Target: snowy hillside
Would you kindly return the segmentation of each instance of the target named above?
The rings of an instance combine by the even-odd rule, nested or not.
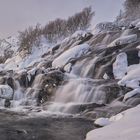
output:
[[[33,45],[30,53],[25,49],[21,49],[18,44],[18,40],[13,38],[1,41],[1,56],[5,56],[5,51],[12,51],[12,54],[4,61],[0,65],[0,105],[3,110],[19,113],[24,113],[27,115],[23,120],[28,123],[28,117],[31,118],[45,117],[44,119],[61,117],[62,121],[71,121],[73,120],[84,126],[79,128],[77,125],[75,129],[70,129],[74,134],[76,129],[77,134],[69,136],[69,140],[84,140],[87,133],[87,140],[109,140],[116,139],[125,140],[133,139],[138,140],[139,136],[139,131],[140,129],[137,122],[139,121],[140,87],[140,78],[139,74],[140,70],[140,31],[137,23],[124,28],[123,27],[113,23],[106,23],[101,23],[95,27],[94,31],[78,31],[61,41],[61,40],[57,43],[51,43],[41,36],[39,46]],[[53,140],[65,140],[66,136],[62,137],[59,134],[59,137]],[[74,122],[69,126],[73,127],[76,123]],[[43,135],[47,134],[45,128]],[[66,133],[67,129],[66,129],[64,134]]]

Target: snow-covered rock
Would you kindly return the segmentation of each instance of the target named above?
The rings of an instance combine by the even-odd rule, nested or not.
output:
[[[115,79],[120,79],[124,77],[127,71],[128,63],[127,58],[127,54],[125,53],[119,53],[121,54],[117,55],[116,60],[113,64],[113,72]]]
[[[89,33],[87,31],[79,30],[77,31],[76,32],[72,34],[71,38],[84,37]]]
[[[4,67],[4,64],[0,64],[0,71],[3,71]]]
[[[110,123],[109,118],[101,118],[97,119],[94,123],[96,125],[101,126],[105,126],[110,124],[111,122]]]
[[[128,44],[136,41],[137,40],[137,36],[138,35],[135,34],[131,35],[123,36],[118,38],[108,45],[108,47],[112,47],[120,45]]]
[[[63,53],[53,61],[52,66],[55,67],[60,67],[65,65],[69,60],[73,58],[77,58],[85,54],[89,51],[90,47],[88,44],[81,44],[83,45],[78,45],[72,48],[71,48]]]
[[[130,23],[130,27],[135,27],[139,24],[140,20],[140,19],[136,19],[138,20],[135,20]]]
[[[136,29],[137,27],[140,31],[140,21],[136,24]]]
[[[140,94],[140,88],[137,88],[125,94],[123,101],[125,101],[130,98],[137,94]]]
[[[134,89],[139,87],[140,79],[140,64],[136,64],[138,65],[132,65],[128,67],[127,71],[127,75],[126,75],[117,83],[120,85],[129,87]]]
[[[97,24],[93,30],[92,34],[93,32],[93,34],[97,34],[101,32],[114,31],[119,30],[121,29],[117,26],[118,25],[112,22],[102,22],[98,24]]]
[[[0,48],[1,52],[0,50],[0,56],[3,57],[4,57],[5,53],[8,52],[10,53],[11,51],[11,56],[16,53],[19,47],[19,43],[18,45],[19,42],[17,37],[11,36],[13,37],[9,37],[0,41]]]
[[[0,85],[0,98],[7,99],[12,99],[13,95],[13,91],[11,87],[7,85]]]
[[[139,123],[140,113],[140,105],[136,107],[128,110],[124,112],[123,113],[123,117],[117,121],[109,125],[99,129],[94,129],[96,130],[90,131],[87,135],[87,136],[86,140],[139,140],[140,138],[140,131],[139,133],[140,127]]]

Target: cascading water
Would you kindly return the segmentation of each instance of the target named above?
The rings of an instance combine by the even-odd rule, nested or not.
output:
[[[71,79],[67,84],[62,87],[59,88],[56,93],[53,100],[51,105],[48,108],[49,111],[54,112],[69,113],[73,112],[74,107],[79,105],[92,103],[103,104],[105,101],[105,93],[102,89],[103,85],[102,86],[98,85],[100,81],[101,80],[94,80],[87,78],[77,78],[75,79]]]
[[[89,56],[89,58],[82,60],[76,63],[77,64],[73,66],[72,69],[71,74],[74,74],[81,77],[92,77],[92,73],[93,74],[96,62],[98,59],[98,57],[96,57],[93,59],[92,60]]]

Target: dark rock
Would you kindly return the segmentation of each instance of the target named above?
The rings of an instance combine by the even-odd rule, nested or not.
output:
[[[72,114],[76,114],[81,113],[87,110],[90,111],[88,110],[92,110],[98,107],[102,107],[106,105],[102,104],[92,103],[86,103],[84,104],[76,104],[71,106],[68,111],[72,113]]]
[[[17,78],[21,86],[22,87],[23,87],[27,88],[29,84],[29,81],[27,75],[28,75],[27,72],[24,72],[20,74],[20,76],[19,74]]]
[[[12,77],[8,77],[7,80],[7,84],[14,90],[15,89],[15,85],[14,81]]]
[[[130,108],[132,106],[128,106],[120,102],[117,102],[113,103],[113,104],[101,107],[94,108],[93,110],[87,110],[81,114],[83,116],[90,119],[97,119],[102,117],[109,118],[112,116],[113,116],[121,112]]]
[[[133,98],[129,98],[126,102],[125,100],[125,104],[130,106],[134,107],[140,104],[140,98],[136,98],[134,96]]]
[[[9,108],[11,104],[10,100],[9,99],[5,99],[4,107]]]
[[[128,64],[129,66],[135,64],[139,64],[140,60],[139,56],[138,55],[138,50],[133,50],[126,52],[127,54]]]
[[[0,84],[2,85],[6,83],[6,77],[0,77]]]

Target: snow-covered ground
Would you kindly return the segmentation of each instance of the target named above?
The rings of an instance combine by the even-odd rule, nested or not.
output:
[[[109,125],[105,126],[105,127],[94,130],[88,133],[87,136],[86,140],[140,140],[140,127],[139,123],[140,115],[140,105],[136,107],[128,110],[120,114],[123,114],[123,117],[117,121],[114,122]]]

